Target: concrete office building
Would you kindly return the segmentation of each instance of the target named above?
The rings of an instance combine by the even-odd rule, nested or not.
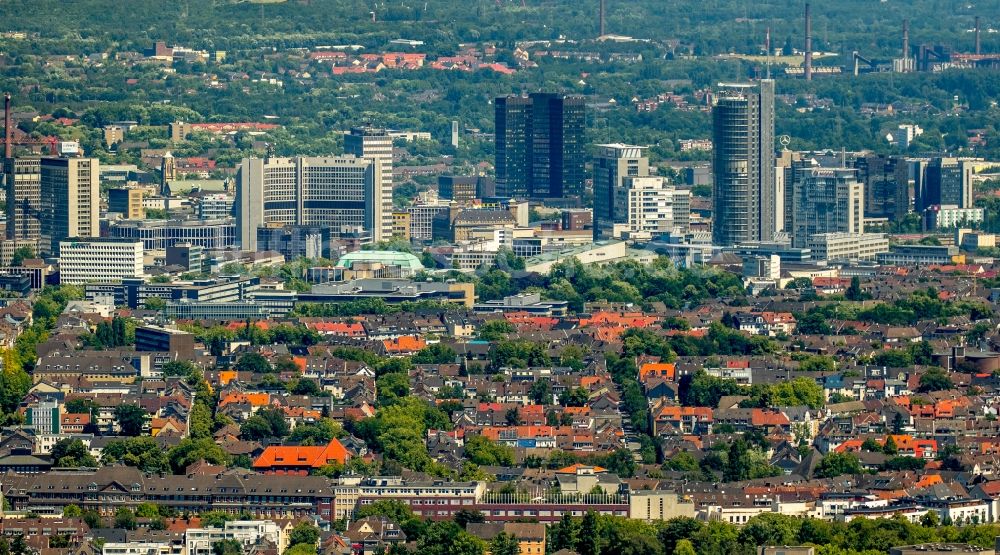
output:
[[[648,159],[645,155],[645,147],[620,144],[598,144],[598,151],[593,163],[594,173],[593,181],[594,193],[594,239],[610,238],[613,234],[616,215],[623,213],[616,205],[621,190],[623,190],[626,178],[650,176]]]
[[[973,186],[972,182],[973,166],[971,162],[952,158],[936,158],[925,164],[917,166],[922,169],[919,185],[919,201],[918,210],[923,211],[932,206],[953,205],[959,208],[973,208]]]
[[[179,266],[183,268],[185,272],[200,274],[204,271],[204,248],[198,245],[194,245],[190,243],[176,243],[178,244],[166,247],[166,262],[167,266]]]
[[[165,352],[179,355],[184,358],[192,358],[194,354],[194,335],[184,331],[152,325],[136,326],[135,333],[135,351],[140,352]]]
[[[924,225],[925,229],[930,230],[947,229],[959,227],[967,227],[982,223],[985,217],[985,209],[968,207],[964,209],[954,205],[934,205],[926,208],[924,212]]]
[[[198,202],[198,218],[202,220],[210,220],[230,217],[233,213],[234,199],[232,195],[219,193],[205,195],[200,198]]]
[[[344,152],[349,155],[378,161],[380,165],[380,171],[375,174],[379,177],[380,200],[382,205],[376,220],[379,224],[371,228],[376,241],[391,236],[392,220],[393,158],[392,154],[393,142],[393,135],[387,130],[370,127],[351,128],[344,140]]]
[[[370,232],[373,240],[378,241],[391,236],[392,222],[391,210],[387,211],[383,198],[381,161],[377,158],[363,158],[348,155],[339,157],[252,158],[243,160],[238,170],[236,199],[234,210],[236,217],[237,239],[243,251],[257,251],[257,228],[263,226],[308,225],[322,225],[337,230],[345,227],[360,228]]]
[[[876,233],[820,233],[811,235],[807,239],[806,246],[811,252],[814,260],[825,260],[874,261],[880,253],[885,253],[889,251],[889,240],[884,234]]]
[[[727,246],[753,241],[770,241],[779,228],[776,217],[774,146],[774,81],[767,79],[755,84],[722,84],[713,111],[713,171],[714,175],[713,242],[718,245]]]
[[[41,183],[41,159],[36,157],[20,157],[4,159],[4,172],[6,191],[6,239],[33,245],[35,251],[40,237]]]
[[[117,282],[124,279],[144,277],[142,241],[135,241],[100,238],[76,238],[59,242],[60,283],[77,285],[95,282]]]
[[[260,252],[271,251],[280,253],[288,260],[304,257],[312,259],[323,258],[330,258],[331,252],[332,230],[328,227],[320,225],[308,226],[257,227],[257,244]]]
[[[495,195],[495,186],[492,178],[485,176],[459,176],[445,175],[438,177],[438,195],[440,199],[467,204],[477,199]]]
[[[795,169],[795,175],[792,223],[792,244],[796,247],[805,247],[811,235],[826,233],[839,233],[860,234],[864,232],[864,185],[856,179],[856,170],[845,168],[827,168],[814,167]]]
[[[440,215],[449,213],[449,205],[445,204],[422,204],[418,205],[411,205],[407,209],[409,224],[409,240],[416,241],[433,241],[433,227],[434,219]]]
[[[612,234],[613,238],[649,239],[667,234],[681,234],[686,232],[689,219],[684,212],[690,210],[690,191],[678,189],[665,183],[662,177],[645,177],[626,177],[623,181],[623,186],[615,191],[615,214]]]
[[[495,126],[497,194],[514,198],[557,199],[575,203],[582,196],[585,177],[585,148],[584,141],[586,109],[584,98],[550,93],[533,93],[526,97],[513,95],[495,99]]]
[[[40,251],[58,256],[60,242],[70,238],[86,238],[100,236],[99,216],[100,194],[99,184],[100,162],[95,158],[64,158],[44,157],[40,163]]]
[[[114,188],[108,190],[108,212],[121,214],[123,218],[133,220],[140,220],[145,218],[145,211],[143,205],[143,193],[142,189],[136,188]]]

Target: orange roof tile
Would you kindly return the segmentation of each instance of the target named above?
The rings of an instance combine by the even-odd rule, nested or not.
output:
[[[337,439],[332,439],[329,444],[322,446],[269,446],[253,464],[253,468],[265,470],[276,467],[293,467],[305,469],[317,469],[333,461],[345,464],[348,457],[347,451]]]

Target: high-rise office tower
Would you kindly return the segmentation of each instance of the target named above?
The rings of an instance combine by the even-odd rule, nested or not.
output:
[[[40,210],[41,190],[40,157],[18,157],[5,159],[4,172],[6,187],[6,239],[36,245],[40,236]]]
[[[725,84],[721,86],[713,113],[713,171],[715,180],[713,194],[713,243],[723,246],[755,241],[771,241],[779,227],[776,217],[774,146],[774,80],[765,79],[755,84]]]
[[[344,148],[345,153],[360,158],[366,158],[378,161],[381,169],[378,175],[380,182],[378,186],[381,192],[382,207],[380,211],[379,231],[372,230],[374,236],[376,232],[380,237],[390,237],[392,233],[392,201],[393,179],[393,159],[392,155],[393,141],[387,130],[365,126],[351,129],[345,137]]]
[[[826,168],[816,166],[795,168],[793,210],[793,247],[804,247],[808,245],[810,235],[825,233],[848,233],[858,235],[864,233],[864,185],[857,178],[856,170],[849,168]]]
[[[921,165],[923,170],[920,182],[918,211],[923,211],[932,206],[951,205],[961,208],[973,208],[972,179],[973,169],[971,163],[953,158],[935,158],[925,165]]]
[[[499,97],[495,101],[495,128],[497,187],[497,195],[521,198],[578,200],[582,194],[585,177],[585,160],[584,137],[586,119],[584,98],[548,93],[534,93],[526,97],[522,96]]]
[[[361,227],[370,232],[374,242],[391,237],[391,227],[387,234],[381,224],[384,218],[383,190],[381,186],[381,160],[374,158],[363,158],[347,155],[338,157],[252,158],[243,160],[238,169],[236,199],[234,205],[239,243],[244,251],[257,251],[257,227],[265,226],[317,225],[329,227],[337,231],[346,226]]]
[[[650,176],[648,159],[645,155],[645,147],[620,144],[597,145],[598,151],[593,161],[594,213],[594,240],[612,237],[614,223],[623,223],[621,215],[623,210],[616,206],[619,202],[626,178]]]
[[[865,185],[865,215],[871,217],[884,217],[893,220],[902,220],[912,207],[912,196],[909,183],[909,166],[903,158],[877,155],[855,157],[852,165],[858,172],[858,179]]]
[[[69,238],[100,237],[99,214],[100,195],[99,190],[100,161],[96,158],[43,157],[40,162],[40,241],[39,250],[54,255],[59,255],[59,242]]]

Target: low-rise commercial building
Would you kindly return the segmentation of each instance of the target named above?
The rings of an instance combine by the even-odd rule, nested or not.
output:
[[[882,265],[915,265],[948,264],[960,262],[959,248],[952,245],[928,245],[912,244],[910,245],[894,245],[890,247],[888,252],[878,254],[875,259]]]
[[[223,249],[232,248],[236,243],[236,232],[235,221],[231,218],[210,220],[130,220],[111,223],[109,227],[109,236],[115,238],[141,240],[145,250],[161,250],[179,243],[188,243],[208,249]]]
[[[866,233],[862,234],[842,233],[822,233],[810,235],[808,239],[807,246],[815,260],[864,260],[873,261],[881,253],[889,252],[889,239],[883,234]]]

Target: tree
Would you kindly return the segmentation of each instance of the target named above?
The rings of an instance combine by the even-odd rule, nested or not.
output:
[[[468,523],[480,523],[485,522],[485,515],[478,511],[467,510],[463,509],[455,513],[453,520],[464,529]]]
[[[480,435],[472,435],[466,439],[464,450],[466,458],[477,465],[484,466],[512,466],[514,463],[514,450],[510,447],[497,444]]]
[[[924,459],[916,457],[902,456],[896,456],[886,460],[883,466],[886,470],[897,471],[907,470],[912,471],[922,470],[925,466],[927,461]]]
[[[450,346],[440,343],[434,343],[424,348],[412,357],[413,364],[454,364],[457,354]]]
[[[857,276],[853,276],[850,285],[845,292],[845,298],[852,301],[859,301],[864,300],[865,296],[860,284],[860,278]]]
[[[865,439],[861,446],[862,451],[873,452],[882,452],[882,446],[873,438],[870,437]]]
[[[600,555],[602,551],[602,542],[603,532],[599,517],[595,511],[588,511],[583,518],[580,531],[577,539],[576,550],[582,555]]]
[[[514,536],[505,532],[499,532],[490,543],[489,552],[493,555],[520,555],[521,552],[519,540]]]
[[[267,373],[273,372],[273,368],[266,358],[259,354],[251,352],[241,356],[235,366],[235,370],[240,372]]]
[[[188,376],[197,371],[197,367],[192,362],[183,360],[179,360],[175,361],[171,361],[164,364],[161,369],[164,377]]]
[[[296,395],[319,396],[323,396],[325,392],[323,391],[315,380],[306,378],[302,378],[295,380],[290,390],[292,394]]]
[[[478,338],[487,341],[498,341],[517,331],[515,326],[505,320],[497,319],[495,320],[489,320],[480,325],[478,331]]]
[[[694,471],[698,470],[698,461],[689,452],[680,452],[668,460],[664,461],[662,467],[664,470],[675,471]]]
[[[146,502],[148,503],[143,503],[137,506],[135,512],[135,516],[141,518],[154,518],[160,516],[160,513],[158,505]]]
[[[559,396],[559,404],[566,407],[582,407],[586,405],[590,397],[590,391],[582,387],[573,388],[564,390]]]
[[[682,539],[677,542],[676,546],[673,551],[673,555],[697,555],[695,550],[690,540],[686,539]]]
[[[890,434],[886,439],[882,446],[882,450],[886,455],[895,456],[898,452],[898,447],[893,437]]]
[[[398,523],[416,518],[408,504],[395,500],[379,500],[370,504],[361,506],[356,512],[357,519],[359,519],[371,516],[383,516]]]
[[[242,545],[239,541],[232,539],[225,539],[214,542],[212,546],[213,555],[243,555]]]
[[[429,525],[425,533],[418,541],[417,548],[420,555],[482,555],[485,549],[485,545],[483,541],[468,533],[455,523],[450,521],[438,521]]]
[[[81,440],[77,439],[62,439],[55,443],[51,451],[51,457],[57,467],[98,467],[98,461],[90,454],[89,450]]]
[[[115,417],[121,430],[121,435],[134,437],[142,435],[146,424],[146,420],[148,415],[146,411],[137,405],[127,404],[117,405],[115,412]]]
[[[284,553],[284,555],[316,555],[318,549],[314,546],[305,544],[298,544],[288,548]]]
[[[91,529],[103,527],[103,520],[100,514],[95,510],[90,510],[84,511],[83,518],[84,521]]]
[[[547,378],[541,378],[532,384],[529,390],[529,396],[536,404],[543,405],[548,405],[552,403],[552,388],[551,381]]]
[[[285,418],[284,412],[278,408],[266,407],[259,410],[241,425],[241,438],[249,440],[261,440],[271,438],[283,438],[289,434],[290,427]]]
[[[858,457],[852,453],[838,453],[834,452],[825,456],[820,462],[815,471],[815,477],[820,478],[831,478],[843,475],[855,475],[863,473]]]
[[[166,302],[163,298],[159,297],[148,297],[144,303],[144,308],[148,310],[159,311],[166,309]]]
[[[382,375],[376,381],[377,398],[380,406],[388,406],[397,403],[400,399],[409,395],[410,391],[410,382],[408,374],[404,372],[395,372]]]
[[[35,253],[30,247],[22,246],[14,249],[10,266],[23,266],[24,260],[35,258]]]
[[[951,379],[945,370],[936,367],[928,369],[925,373],[920,376],[919,382],[918,391],[923,392],[929,392],[953,389],[954,385]]]
[[[108,465],[120,462],[128,466],[136,467],[144,472],[151,473],[170,472],[170,462],[165,451],[159,446],[153,438],[146,437],[111,440],[102,451],[102,463]]]
[[[552,526],[550,534],[550,540],[554,551],[575,549],[577,543],[580,530],[580,524],[579,520],[573,518],[568,512],[564,512],[559,522]]]
[[[122,507],[117,510],[115,514],[114,527],[127,530],[135,530],[137,527],[137,520],[135,514],[127,508]]]
[[[230,463],[230,456],[210,438],[202,438],[198,439],[186,438],[168,452],[168,458],[175,473],[180,473],[192,463],[203,460],[211,464],[226,465]]]
[[[318,543],[320,535],[319,528],[306,522],[295,525],[290,535],[289,540],[291,546],[302,544],[310,546],[314,546]]]
[[[79,506],[74,504],[71,504],[64,507],[63,512],[63,518],[79,518],[83,516],[83,510]]]

